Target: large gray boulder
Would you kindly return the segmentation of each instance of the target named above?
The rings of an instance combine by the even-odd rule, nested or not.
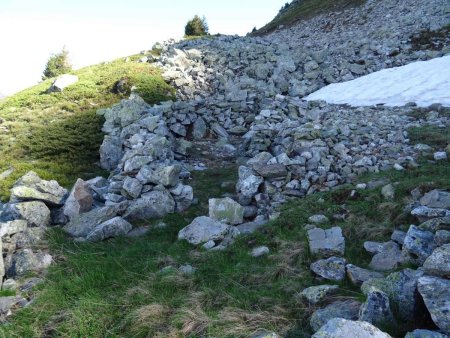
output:
[[[129,223],[119,216],[102,223],[98,225],[87,235],[86,239],[93,242],[97,241],[101,241],[105,239],[125,235],[132,230],[132,225]]]
[[[97,208],[85,213],[79,215],[70,220],[70,222],[65,225],[63,229],[73,237],[85,237],[94,230],[96,226],[113,218],[118,214],[118,206],[104,206],[106,207]]]
[[[143,184],[151,183],[157,185],[161,184],[165,187],[173,187],[177,185],[179,181],[179,177],[181,170],[181,165],[173,165],[167,166],[163,165],[153,166],[149,165],[141,168],[136,178]]]
[[[119,137],[115,136],[105,135],[104,139],[100,147],[100,161],[101,167],[107,170],[111,171],[117,168],[124,154],[123,150],[122,141]]]
[[[336,257],[330,257],[330,258],[317,261],[311,264],[310,269],[316,274],[323,278],[330,280],[337,281],[342,281],[345,277],[345,264],[346,262],[344,258]]]
[[[194,197],[193,189],[191,186],[187,185],[183,185],[182,183],[178,183],[174,188],[170,189],[170,192],[176,204],[175,209],[176,212],[182,212],[188,209],[191,205],[193,201]]]
[[[450,193],[445,191],[435,190],[433,190],[423,196],[420,200],[421,205],[431,208],[450,209]]]
[[[382,244],[378,252],[373,256],[371,261],[369,265],[370,268],[377,271],[389,271],[398,268],[401,264],[405,262],[405,258],[397,243],[390,241]]]
[[[130,221],[134,220],[151,219],[156,218],[160,218],[166,215],[175,211],[175,201],[170,193],[164,189],[159,190],[155,190],[148,193],[143,194],[139,199],[131,201],[124,215],[124,218]]]
[[[24,249],[17,252],[8,257],[5,263],[6,275],[10,278],[19,277],[23,276],[29,272],[38,271],[42,270],[46,268],[51,264],[52,260],[52,256],[44,252],[40,251],[34,252],[30,249]]]
[[[137,179],[132,177],[127,176],[123,182],[122,193],[122,195],[126,196],[128,198],[133,199],[137,199],[140,195],[142,191],[143,187],[142,183]]]
[[[337,255],[342,256],[344,255],[345,247],[345,240],[342,234],[342,229],[339,227],[335,227],[326,230],[319,228],[314,228],[308,231],[307,235],[309,243],[310,251],[313,255],[317,255],[320,257],[329,257]]]
[[[204,216],[200,216],[193,220],[193,222],[181,230],[179,231],[178,238],[180,240],[185,240],[194,245],[196,245],[210,241],[218,241],[223,240],[228,233],[230,233],[232,227],[227,224],[219,222],[211,218]]]
[[[29,227],[30,226],[38,227],[41,226],[46,226],[50,225],[51,214],[50,210],[46,205],[46,204],[40,201],[28,201],[30,202],[11,203],[7,204],[4,213],[12,220],[26,220]]]
[[[250,204],[252,199],[258,192],[259,188],[264,181],[264,180],[261,176],[257,176],[251,169],[244,166],[239,167],[239,179],[236,188],[237,191],[240,196],[240,202],[247,202],[246,205]]]
[[[244,209],[240,204],[228,197],[224,198],[217,198],[209,199],[209,217],[218,221],[229,224],[234,225],[243,223]]]
[[[11,195],[10,202],[27,201],[41,201],[50,206],[58,206],[62,205],[67,194],[67,190],[63,188],[54,180],[49,181],[43,180],[34,172],[30,171],[16,182],[11,190]]]
[[[72,189],[65,203],[63,210],[64,215],[71,219],[79,215],[79,214],[87,212],[91,210],[93,205],[93,197],[90,189],[88,184],[82,179],[78,179]]]
[[[312,315],[310,319],[310,324],[313,330],[316,331],[318,330],[330,320],[337,317],[346,319],[351,320],[357,320],[361,303],[353,300],[348,300],[344,301],[337,301],[328,305],[324,308],[316,310]]]
[[[425,261],[431,254],[436,246],[434,239],[434,235],[432,232],[421,230],[417,227],[412,224],[409,229],[405,238],[402,253],[409,261],[421,266]]]
[[[389,298],[384,292],[376,290],[371,290],[367,296],[367,299],[360,309],[359,320],[365,321],[373,324],[378,326],[383,325],[394,325],[395,323],[394,317],[391,309],[390,304]]]
[[[341,318],[333,318],[326,323],[320,330],[313,335],[312,338],[350,338],[348,337],[357,338],[391,338],[391,336],[383,332],[371,324],[363,321],[354,321],[348,320]]]
[[[424,301],[434,323],[446,334],[450,334],[450,280],[436,277],[424,276],[418,280],[417,288]]]
[[[11,236],[15,234],[23,231],[27,228],[28,224],[29,223],[25,220],[16,220],[12,221],[9,221],[0,223],[0,238],[6,235]]]
[[[432,254],[427,258],[423,266],[424,269],[427,274],[438,276],[446,278],[450,278],[450,244],[446,244],[434,250]]]

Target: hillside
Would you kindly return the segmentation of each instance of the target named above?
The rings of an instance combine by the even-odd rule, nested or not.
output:
[[[448,301],[450,297],[450,108],[448,98],[450,74],[440,69],[448,64],[449,52],[447,1],[370,0],[358,6],[336,11],[322,7],[305,19],[261,37],[213,36],[160,43],[154,64],[137,63],[138,56],[78,71],[79,82],[59,93],[45,94],[50,81],[0,102],[1,121],[9,128],[0,141],[9,162],[0,176],[5,204],[0,204],[0,231],[3,256],[0,261],[0,337],[104,337],[331,338],[354,337],[395,338],[446,337],[450,332]],[[110,93],[115,81],[126,76],[139,88],[131,95]],[[305,1],[296,4],[328,4]],[[323,101],[309,100],[317,94]],[[346,98],[335,105],[334,98]],[[413,95],[408,94],[414,82]]]

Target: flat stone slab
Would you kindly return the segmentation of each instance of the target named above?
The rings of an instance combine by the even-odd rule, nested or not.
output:
[[[227,234],[231,231],[231,226],[227,224],[219,222],[211,218],[204,216],[200,216],[193,220],[193,222],[181,230],[178,235],[178,240],[185,240],[194,245],[205,243],[210,241],[223,240]]]
[[[224,198],[217,198],[209,199],[209,217],[218,221],[223,222],[229,224],[235,225],[243,223],[244,209],[240,204],[228,197]]]
[[[379,272],[369,270],[361,268],[352,264],[347,264],[346,269],[347,275],[352,283],[357,286],[361,286],[363,282],[373,278],[384,278],[384,274]]]
[[[346,262],[344,258],[336,257],[330,257],[330,258],[317,261],[311,264],[310,269],[316,274],[326,279],[336,281],[342,281],[345,277],[345,264]]]
[[[314,228],[308,231],[307,233],[309,244],[311,254],[317,255],[321,257],[342,256],[344,255],[345,247],[345,240],[342,234],[342,229],[339,227],[335,227],[326,230],[319,228]]]

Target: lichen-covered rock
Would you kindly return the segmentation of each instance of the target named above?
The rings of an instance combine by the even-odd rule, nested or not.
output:
[[[330,258],[317,261],[311,264],[310,269],[317,275],[328,280],[339,281],[343,280],[345,277],[345,262],[346,262],[344,258],[336,257],[330,257]]]
[[[122,218],[118,216],[114,218],[100,224],[95,227],[86,237],[87,240],[94,242],[103,240],[109,238],[126,235],[127,233],[131,231],[132,227],[130,223],[126,221]]]
[[[4,211],[11,220],[26,220],[29,227],[30,226],[37,227],[42,226],[44,227],[50,225],[51,214],[50,210],[46,205],[46,204],[40,201],[31,201],[27,202],[13,203],[8,203]]]
[[[365,321],[373,324],[378,326],[383,325],[394,325],[395,323],[394,317],[390,305],[389,298],[384,292],[376,290],[371,290],[367,296],[367,300],[361,307],[359,314],[359,320]]]
[[[175,201],[170,193],[166,190],[155,190],[148,193],[143,194],[139,199],[131,201],[124,215],[124,218],[131,221],[134,220],[145,219],[160,218],[166,215],[175,211]]]
[[[176,203],[175,211],[180,212],[182,212],[186,210],[190,207],[192,203],[194,198],[193,189],[191,186],[185,185],[178,183],[178,185],[171,189],[170,188],[170,192]]]
[[[363,282],[373,278],[375,279],[378,278],[382,278],[384,277],[383,273],[378,272],[365,269],[356,266],[352,264],[347,264],[346,267],[347,276],[353,284],[357,286],[361,286]]]
[[[342,318],[350,320],[357,320],[361,303],[353,300],[349,300],[345,301],[337,301],[329,305],[324,308],[317,310],[313,313],[310,320],[310,324],[313,330],[316,331],[318,330],[330,320],[334,318]]]
[[[146,184],[150,183],[158,185],[160,184],[166,187],[173,187],[177,185],[179,181],[179,177],[181,170],[181,166],[177,165],[168,165],[170,166],[160,165],[152,166],[151,164],[146,166],[142,167],[137,176],[137,179],[141,181],[142,184]]]
[[[84,180],[78,179],[72,189],[64,205],[63,213],[70,219],[75,217],[82,213],[89,212],[92,208],[94,200],[88,184]]]
[[[408,332],[405,336],[404,338],[448,338],[448,336],[444,334],[434,331],[427,330],[421,329],[417,329],[412,332]]]
[[[446,334],[450,334],[450,280],[439,278],[438,277],[424,276],[418,280],[417,288],[424,301],[434,323]]]
[[[382,244],[378,253],[373,256],[371,261],[369,265],[370,268],[377,271],[388,271],[396,269],[399,265],[405,262],[405,258],[397,243],[391,241],[386,243]]]
[[[391,338],[391,336],[383,332],[371,324],[363,321],[354,321],[348,320],[341,318],[333,318],[326,323],[320,330],[313,335],[312,338],[350,338],[348,337],[357,338]]]
[[[450,278],[450,243],[442,246],[435,249],[432,254],[428,257],[424,263],[423,267],[426,273],[432,275],[438,276],[446,278]]]
[[[124,181],[123,180],[122,194],[127,197],[131,199],[137,199],[140,195],[142,191],[143,187],[142,183],[137,179],[132,177],[126,177]]]
[[[230,232],[232,227],[228,224],[222,223],[205,216],[201,216],[194,219],[193,222],[181,230],[179,231],[178,238],[180,240],[185,240],[194,245],[197,245],[211,241],[219,241],[224,239],[226,235]]]
[[[427,207],[431,208],[450,209],[450,193],[445,191],[435,190],[433,190],[423,196],[420,200],[420,204]]]
[[[218,221],[229,224],[234,225],[243,223],[244,208],[238,203],[228,197],[216,199],[217,198],[209,199],[209,217]]]
[[[436,246],[434,239],[434,235],[432,232],[420,230],[417,226],[411,225],[409,229],[405,238],[402,252],[405,257],[410,261],[421,266],[425,261],[431,254]]]
[[[0,223],[0,238],[6,235],[10,236],[16,234],[16,233],[24,231],[27,227],[28,226],[27,221],[23,220],[15,220],[13,221],[9,221]]]
[[[313,255],[317,255],[320,257],[328,257],[337,255],[342,256],[344,255],[345,247],[345,240],[342,234],[342,229],[339,227],[335,227],[326,230],[319,228],[314,228],[308,231],[307,234],[309,243],[310,251]]]
[[[34,252],[30,249],[23,249],[13,254],[9,257],[7,257],[6,264],[6,275],[11,278],[24,276],[27,272],[39,271],[46,268],[51,264],[52,260],[52,256],[44,252],[40,251]]]
[[[11,190],[10,202],[25,201],[41,201],[50,206],[58,206],[62,205],[67,194],[67,190],[63,188],[55,181],[48,181],[42,180],[34,171],[30,171],[16,182]]]
[[[303,290],[300,294],[303,297],[310,303],[312,304],[316,304],[322,300],[328,295],[329,295],[338,291],[339,287],[336,285],[318,285],[320,286],[315,286],[309,287]]]

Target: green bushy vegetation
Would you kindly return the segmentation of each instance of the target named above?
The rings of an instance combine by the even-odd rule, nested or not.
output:
[[[87,67],[74,72],[79,78],[78,82],[59,93],[46,93],[53,80],[48,79],[35,86],[0,101],[0,173],[10,168],[14,169],[13,174],[0,181],[0,199],[5,200],[9,199],[9,189],[14,182],[29,170],[34,170],[45,179],[57,179],[63,186],[70,187],[78,177],[88,178],[105,173],[97,166],[98,150],[103,138],[101,131],[102,119],[96,115],[96,109],[109,107],[130,93],[117,94],[112,92],[113,85],[121,78],[128,78],[130,86],[137,86],[137,91],[148,103],[155,103],[172,98],[174,94],[173,88],[166,84],[157,69],[147,63],[127,62],[121,59],[108,63]]]
[[[364,4],[366,0],[300,0],[302,1],[297,1],[291,4],[286,4],[279,13],[273,20],[253,34],[258,35],[262,35],[267,34],[277,29],[280,25],[289,26],[299,21],[312,18],[313,17],[325,13],[338,10],[339,11],[347,8]]]
[[[197,15],[195,15],[192,19],[188,21],[185,27],[185,36],[187,37],[208,35],[209,31],[209,29],[206,18],[205,17],[201,18]]]
[[[49,60],[48,60],[44,70],[42,78],[43,80],[55,77],[72,71],[72,66],[69,61],[69,53],[64,47],[61,52],[50,56]]]

